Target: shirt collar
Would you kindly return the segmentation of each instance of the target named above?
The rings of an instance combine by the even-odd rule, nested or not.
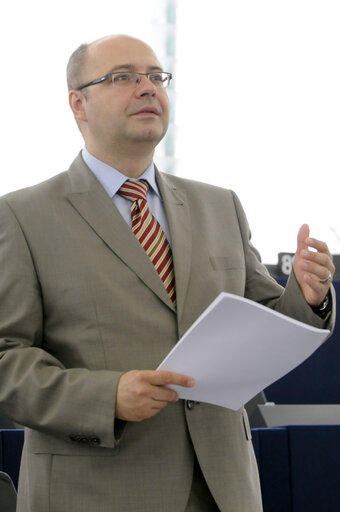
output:
[[[136,181],[119,172],[119,171],[91,155],[85,146],[82,151],[82,156],[86,164],[96,177],[111,198],[113,198],[123,184],[127,179],[131,179],[132,181]],[[151,189],[161,198],[161,196],[156,182],[154,162],[153,161],[150,165],[138,179],[139,180],[143,179],[147,181]]]

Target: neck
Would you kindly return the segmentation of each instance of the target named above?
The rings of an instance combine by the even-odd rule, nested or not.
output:
[[[88,151],[96,158],[109,165],[128,177],[135,179],[142,175],[152,162],[154,153],[154,150],[138,154],[126,154],[125,151],[122,155],[118,150],[111,153],[103,152],[86,144]]]

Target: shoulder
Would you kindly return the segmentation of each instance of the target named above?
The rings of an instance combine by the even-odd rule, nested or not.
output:
[[[176,191],[186,197],[192,206],[196,205],[200,209],[204,203],[205,211],[214,211],[226,215],[236,215],[242,223],[245,219],[243,207],[237,195],[233,190],[202,182],[183,178],[169,174],[157,171],[156,177],[162,180],[162,184]]]
[[[157,171],[160,177],[169,187],[183,191],[190,195],[204,195],[204,197],[220,198],[225,201],[226,199],[233,200],[236,196],[235,192],[229,189],[206,183],[199,181],[184,178],[170,174],[162,172]]]
[[[158,170],[156,176],[162,180],[162,184],[177,191],[182,197],[186,197],[188,201],[189,207],[202,211],[202,206],[206,215],[216,215],[230,220],[234,219],[241,226],[245,227],[247,234],[249,228],[247,218],[240,200],[235,192],[232,190],[194,180],[187,179],[165,173],[160,173]]]
[[[6,205],[14,209],[23,207],[29,210],[35,206],[39,205],[42,206],[48,202],[51,206],[51,202],[63,199],[68,192],[72,189],[72,177],[79,172],[87,172],[91,174],[82,160],[80,155],[80,153],[72,163],[69,169],[62,172],[50,178],[32,186],[21,189],[8,193],[0,198],[0,205]]]
[[[0,198],[0,204],[6,203],[9,205],[19,205],[22,203],[27,203],[41,200],[45,197],[51,196],[51,195],[55,196],[58,192],[64,189],[65,185],[65,180],[67,180],[67,171],[61,173],[38,184],[28,187],[11,192],[5,195]]]

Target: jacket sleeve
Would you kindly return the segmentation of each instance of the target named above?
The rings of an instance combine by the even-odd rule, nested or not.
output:
[[[242,237],[244,249],[246,269],[246,281],[245,296],[250,299],[267,306],[295,319],[316,327],[333,330],[335,322],[335,293],[333,285],[330,291],[331,295],[332,309],[325,319],[314,313],[311,307],[306,301],[297,282],[293,270],[284,289],[270,276],[268,271],[261,261],[260,255],[251,242],[251,235],[248,223],[243,209],[237,196],[233,193],[234,201]]]
[[[91,371],[85,368],[66,369],[61,362],[50,353],[44,343],[44,318],[43,299],[38,278],[25,236],[13,212],[3,198],[0,202],[0,386],[0,412],[21,424],[68,440],[80,434],[92,436],[100,446],[115,447],[119,440],[114,438],[115,424],[115,399],[117,386],[121,373],[112,371]]]

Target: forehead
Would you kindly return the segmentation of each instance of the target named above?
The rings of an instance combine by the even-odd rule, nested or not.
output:
[[[152,49],[148,45],[141,41],[136,39],[125,37],[114,37],[96,42],[89,46],[87,63],[88,71],[92,73],[104,73],[118,67],[127,65],[133,69],[143,72],[156,67],[161,69],[161,65]]]

